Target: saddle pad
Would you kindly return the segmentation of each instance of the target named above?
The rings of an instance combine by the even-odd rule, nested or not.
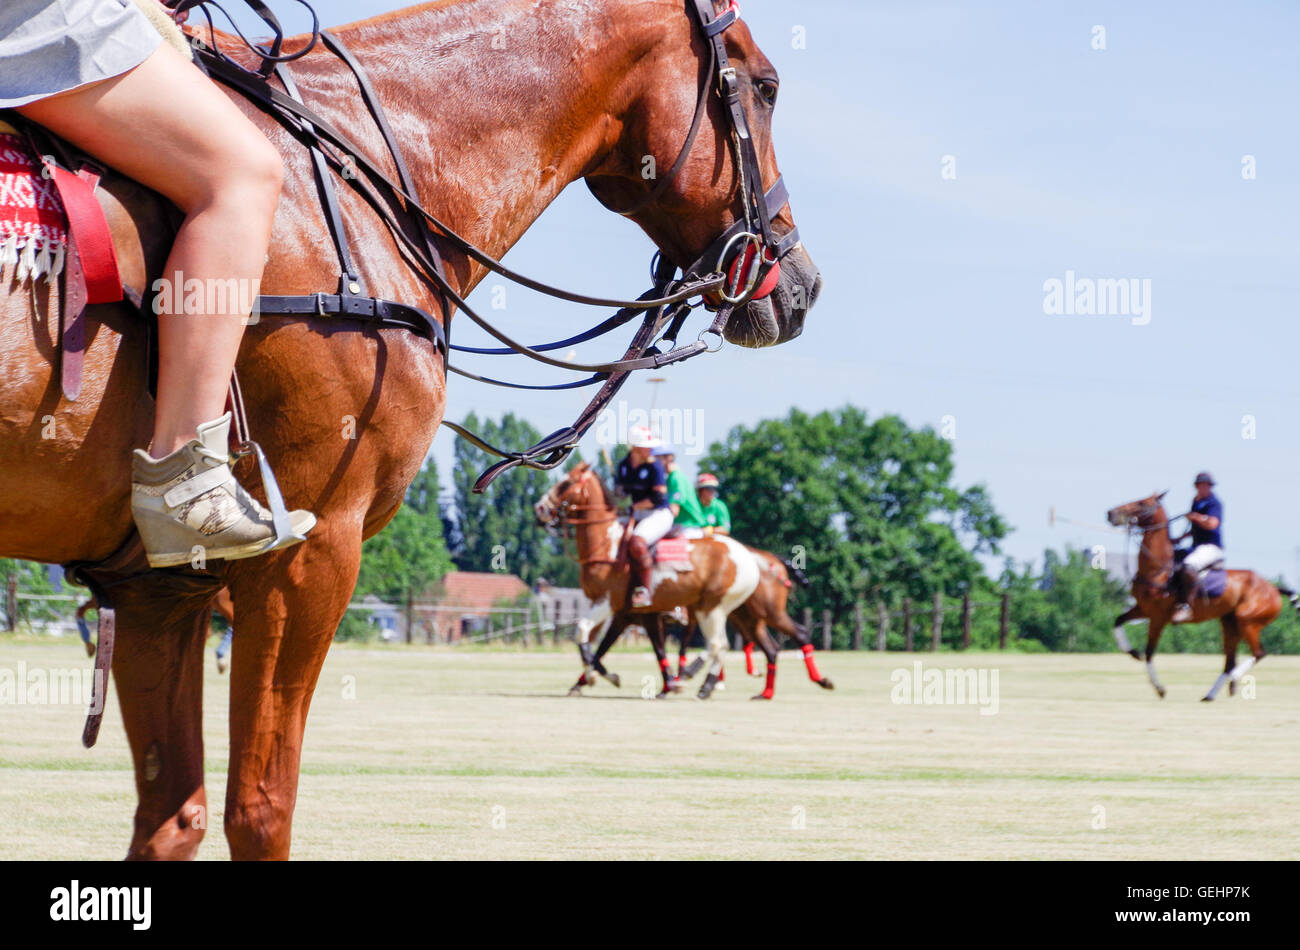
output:
[[[1216,598],[1222,595],[1226,589],[1227,583],[1227,570],[1213,569],[1207,572],[1200,583],[1200,593],[1207,598]]]
[[[685,563],[689,565],[690,559],[690,539],[684,538],[663,538],[654,547],[654,555],[656,563]]]
[[[26,140],[20,136],[0,131],[0,275],[9,274],[19,282],[37,279],[42,276],[52,279],[62,271],[68,235],[64,210],[54,179],[43,175],[40,162],[31,152]]]

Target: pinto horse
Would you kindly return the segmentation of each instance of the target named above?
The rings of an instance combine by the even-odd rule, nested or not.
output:
[[[629,623],[641,623],[650,635],[663,670],[665,693],[674,689],[664,653],[661,614],[682,606],[689,609],[698,621],[708,645],[708,675],[697,696],[707,700],[717,685],[726,644],[726,617],[752,595],[759,582],[759,566],[747,548],[726,536],[691,540],[689,570],[656,566],[651,577],[649,606],[637,608],[630,607],[630,569],[624,554],[628,531],[619,520],[617,508],[603,481],[587,463],[578,463],[534,506],[538,522],[546,526],[569,525],[574,531],[583,592],[594,604],[590,612],[578,624],[578,641],[585,667],[576,687],[587,683],[591,634],[609,622],[615,637]]]
[[[363,541],[388,524],[424,459],[444,412],[446,376],[443,355],[426,336],[320,316],[263,316],[245,334],[238,365],[251,431],[273,463],[286,500],[316,513],[320,522],[305,543],[249,560],[209,563],[204,570],[127,571],[114,591],[118,632],[113,674],[134,765],[138,800],[129,858],[193,858],[206,828],[201,706],[203,645],[213,596],[228,585],[241,641],[231,669],[230,751],[223,829],[236,859],[288,858],[306,718],[324,658],[356,584]],[[364,68],[403,145],[419,203],[495,259],[505,253],[567,185],[582,179],[605,205],[628,212],[670,263],[686,266],[746,212],[727,114],[708,70],[710,44],[682,0],[441,0],[334,29]],[[0,555],[53,563],[99,562],[125,549],[133,531],[129,501],[131,449],[147,445],[152,425],[146,321],[129,305],[90,307],[81,396],[63,401],[57,372],[58,292],[15,285],[0,292]],[[286,178],[262,294],[333,293],[339,272],[307,153],[296,137],[241,97],[229,93],[286,157]],[[355,263],[371,292],[419,307],[448,323],[436,285],[400,248],[370,200],[336,175]],[[110,173],[98,189],[115,237],[123,282],[144,289],[158,276],[178,217],[157,195]],[[395,177],[398,173],[349,67],[320,46],[291,64],[303,100]],[[776,344],[797,334],[821,284],[815,267],[800,244],[789,249],[772,295],[736,307],[726,338],[749,345]],[[741,20],[722,34],[766,187],[779,176],[770,130],[777,75]],[[448,281],[463,297],[489,272],[461,246],[438,237]],[[689,148],[685,148],[700,88],[712,90]],[[778,236],[795,228],[785,204],[770,225]],[[675,165],[671,180],[647,181],[643,169]],[[247,485],[257,466],[244,458],[236,473]]]
[[[752,699],[769,700],[773,698],[780,641],[772,637],[769,626],[779,635],[791,637],[799,643],[809,678],[824,689],[834,689],[832,679],[821,675],[813,655],[814,649],[808,631],[788,614],[787,605],[791,583],[786,563],[772,552],[746,547],[760,567],[760,580],[753,593],[732,613],[730,618],[744,640],[748,672],[752,673],[752,649],[756,646],[763,651],[767,664],[765,688]],[[599,665],[620,634],[622,627],[611,621],[594,655],[593,667],[617,685],[617,681]],[[698,657],[690,665],[679,662],[678,679],[689,679],[697,673],[705,661],[705,657]],[[667,668],[667,659],[662,650],[663,638],[650,634],[661,668]],[[693,616],[684,627],[682,635],[682,658],[685,654],[685,644],[695,627]]]
[[[1137,603],[1115,619],[1114,634],[1118,647],[1140,661],[1144,657],[1130,645],[1122,625],[1143,618],[1149,620],[1145,660],[1150,682],[1162,699],[1167,693],[1157,676],[1154,659],[1162,631],[1169,624],[1176,605],[1168,586],[1175,568],[1174,544],[1162,502],[1164,491],[1111,509],[1107,515],[1110,525],[1125,526],[1141,536],[1138,565],[1131,591]],[[1229,570],[1224,593],[1212,598],[1197,593],[1190,600],[1192,624],[1218,618],[1222,629],[1225,663],[1223,673],[1217,678],[1202,701],[1213,701],[1226,682],[1232,695],[1239,679],[1266,655],[1260,643],[1261,630],[1278,617],[1282,609],[1281,592],[1289,595],[1292,605],[1300,609],[1300,595],[1277,586],[1250,570]],[[1244,639],[1252,655],[1238,664],[1236,657],[1238,645]]]

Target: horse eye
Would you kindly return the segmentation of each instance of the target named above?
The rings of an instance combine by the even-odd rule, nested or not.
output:
[[[778,84],[771,80],[756,80],[755,85],[759,94],[766,103],[770,106],[774,106],[776,102],[779,89]]]

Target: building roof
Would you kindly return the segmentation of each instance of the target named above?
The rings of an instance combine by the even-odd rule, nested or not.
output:
[[[489,608],[497,605],[502,601],[511,601],[529,592],[527,585],[516,575],[507,574],[454,571],[447,574],[436,584],[430,587],[421,600],[427,603],[451,605],[469,608]]]

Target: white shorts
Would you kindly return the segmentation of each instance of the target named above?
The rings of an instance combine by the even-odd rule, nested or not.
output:
[[[653,544],[664,537],[671,530],[674,520],[674,515],[669,507],[646,510],[634,511],[633,516],[636,523],[633,533],[637,536],[643,538],[648,545]]]
[[[1203,571],[1217,566],[1221,566],[1225,556],[1221,548],[1212,544],[1198,545],[1188,554],[1183,563],[1186,568],[1198,574]]]

